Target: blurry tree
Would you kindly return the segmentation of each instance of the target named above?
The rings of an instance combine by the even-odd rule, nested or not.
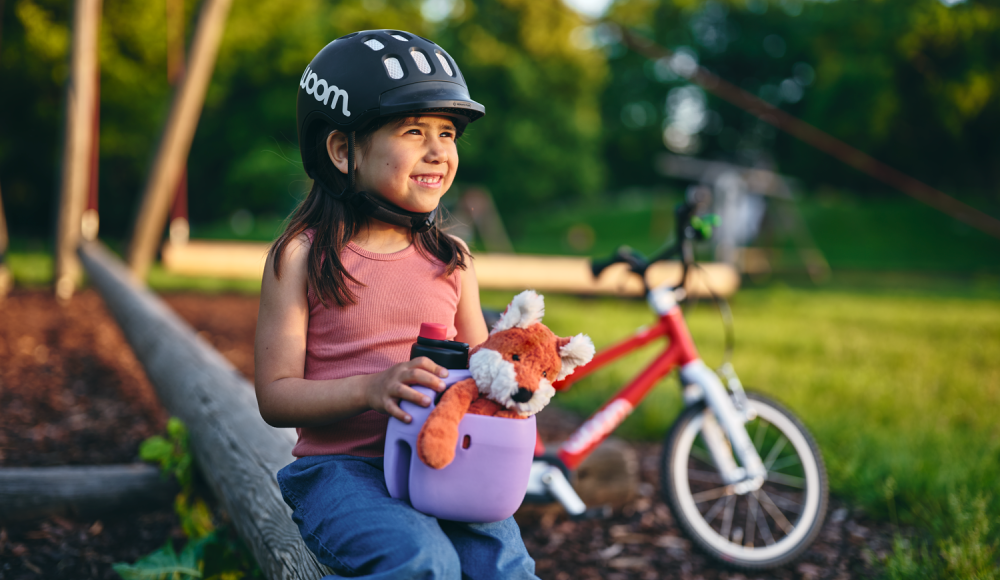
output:
[[[674,72],[670,62],[652,62],[623,48],[614,26],[591,25],[558,1],[502,0],[269,0],[234,3],[190,159],[190,206],[193,225],[218,220],[241,208],[257,213],[286,214],[307,186],[297,154],[294,114],[295,90],[302,68],[324,43],[353,30],[393,26],[434,39],[455,57],[487,114],[462,139],[460,181],[489,186],[503,212],[543,201],[660,182],[652,160],[669,145],[675,152],[772,165],[812,183],[885,191],[883,186],[692,86]],[[1000,4],[995,0],[944,4],[939,0],[616,0],[608,17],[706,65],[710,70],[903,171],[949,191],[1000,192],[1000,141],[992,136],[1000,127]],[[58,170],[68,59],[71,3],[64,0],[7,0],[1,4],[0,89],[0,170],[11,228],[18,235],[50,231]],[[102,86],[101,181],[102,232],[112,236],[123,234],[132,218],[169,107],[164,0],[105,2],[101,39]],[[199,0],[184,0],[193,33]]]
[[[519,0],[343,0],[269,0],[265,2],[236,2],[232,7],[214,75],[189,160],[189,204],[193,225],[226,217],[237,209],[284,215],[308,187],[296,150],[295,101],[298,80],[305,65],[324,44],[355,29],[398,28],[433,38],[454,56],[470,84],[473,97],[487,106],[487,118],[471,127],[460,145],[462,181],[490,186],[501,208],[600,191],[602,187],[600,96],[606,71],[605,59],[598,50],[579,50],[569,41],[581,18],[560,3]],[[70,3],[58,0],[12,0],[5,3],[0,61],[0,167],[13,231],[34,236],[49,229],[58,167],[64,91],[68,70]],[[166,38],[164,1],[122,0],[105,4],[101,35],[102,102],[100,186],[103,233],[123,235],[132,218],[171,100],[166,75]],[[189,36],[194,32],[198,1],[185,0]]]
[[[1000,142],[993,135],[1000,127],[1000,4],[993,2],[944,2],[937,0],[840,0],[823,2],[795,0],[618,0],[609,18],[627,25],[675,51],[686,53],[720,76],[907,173],[949,191],[987,193],[1000,200]],[[677,152],[732,159],[742,163],[774,165],[809,182],[884,191],[884,187],[739,110],[692,87],[672,70],[669,61],[653,62],[624,50],[612,27],[591,28],[590,41],[603,47],[610,60],[611,79],[602,100],[606,133],[606,154],[615,186],[657,182],[651,154],[667,145]],[[694,131],[693,139],[668,138],[670,125]]]

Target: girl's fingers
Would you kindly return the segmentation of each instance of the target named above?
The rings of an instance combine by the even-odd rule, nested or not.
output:
[[[408,371],[404,376],[403,383],[411,385],[419,385],[427,387],[439,392],[444,390],[444,383],[440,378],[429,371],[422,368],[415,368]]]
[[[396,399],[406,400],[424,407],[429,406],[431,399],[408,386],[403,384],[399,384],[390,395]]]
[[[448,370],[434,362],[427,357],[419,357],[409,362],[416,364],[414,368],[420,368],[425,370],[438,377],[443,378],[447,377],[449,374]]]
[[[412,421],[412,417],[399,407],[394,399],[387,399],[384,403],[385,412],[394,417],[407,424]]]

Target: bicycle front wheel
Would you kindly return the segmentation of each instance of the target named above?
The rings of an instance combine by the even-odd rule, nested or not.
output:
[[[780,405],[760,395],[748,393],[749,403],[756,411],[758,417],[745,426],[769,474],[761,489],[741,495],[724,482],[700,433],[705,421],[715,421],[711,411],[702,403],[687,408],[674,424],[664,443],[661,465],[661,486],[663,495],[684,532],[707,554],[734,567],[750,571],[776,567],[795,559],[811,544],[820,531],[826,511],[828,494],[826,473],[817,445],[801,422]]]

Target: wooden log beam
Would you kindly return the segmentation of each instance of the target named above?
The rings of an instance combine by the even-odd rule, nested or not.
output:
[[[186,163],[215,63],[231,0],[204,0],[192,46],[191,56],[179,89],[175,95],[166,125],[144,193],[128,250],[128,261],[132,274],[139,280],[145,279],[164,231],[169,208]]]
[[[185,422],[190,433],[192,451],[202,473],[265,574],[272,579],[301,580],[319,578],[330,572],[318,563],[306,547],[282,499],[275,477],[276,471],[293,460],[291,453],[295,440],[294,430],[271,428],[260,417],[253,388],[226,359],[184,322],[147,288],[134,280],[124,264],[102,245],[92,241],[81,246],[79,253],[88,276],[122,329],[128,341],[167,410]]]
[[[81,221],[90,183],[94,137],[93,115],[97,101],[98,59],[98,39],[102,0],[76,0],[74,14],[71,72],[67,93],[66,123],[55,257],[55,289],[57,297],[62,301],[70,299],[80,279],[80,265],[75,252],[81,236]]]
[[[627,265],[619,263],[607,268],[597,280],[593,278],[588,257],[477,253],[474,257],[480,289],[515,290],[530,288],[538,291],[629,296],[642,296],[644,291],[640,279],[629,271]],[[264,243],[211,241],[199,240],[180,245],[168,243],[163,246],[163,262],[166,269],[173,273],[192,276],[261,279],[269,245]],[[732,266],[722,263],[705,263],[690,271],[687,286],[688,293],[693,296],[708,297],[713,292],[718,296],[729,297],[737,291],[741,283],[739,272]],[[647,276],[651,284],[676,283],[681,278],[682,266],[678,261],[657,262],[649,270]]]
[[[140,463],[136,464],[97,466],[68,466],[0,469],[0,525],[33,521],[52,515],[90,519],[128,512],[148,510],[171,505],[177,490],[176,484],[169,479],[162,477],[159,469],[151,465]]]

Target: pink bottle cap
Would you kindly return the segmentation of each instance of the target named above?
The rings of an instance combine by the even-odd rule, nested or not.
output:
[[[447,328],[445,325],[437,323],[421,323],[419,334],[419,336],[424,338],[443,341],[447,340]]]

